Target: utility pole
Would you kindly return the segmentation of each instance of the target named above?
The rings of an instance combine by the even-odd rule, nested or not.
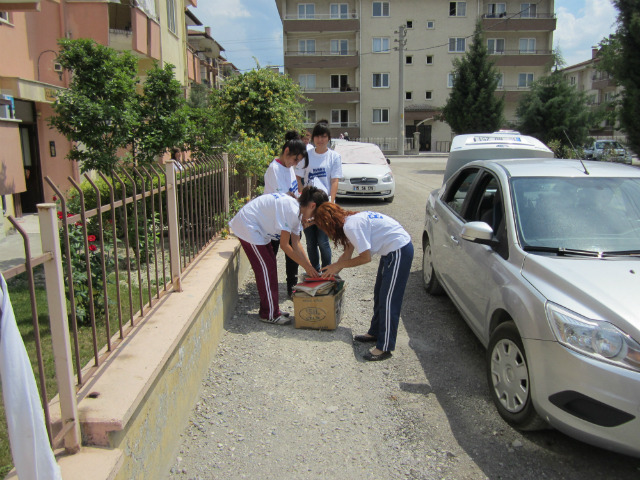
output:
[[[398,135],[398,155],[404,155],[404,140],[405,136],[404,117],[404,103],[405,99],[404,84],[404,47],[406,42],[405,38],[406,30],[406,25],[401,25],[398,30],[393,33],[398,33],[398,38],[396,41],[398,42],[399,60],[399,79],[398,86],[399,90],[398,113],[399,132]]]

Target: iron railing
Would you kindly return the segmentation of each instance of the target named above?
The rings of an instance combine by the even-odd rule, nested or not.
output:
[[[332,50],[326,51],[315,50],[310,52],[306,51],[293,50],[284,52],[284,56],[353,56],[358,55],[358,51],[353,50],[349,50],[333,51]]]
[[[285,14],[285,20],[330,20],[353,19],[358,19],[358,14],[354,12],[343,14],[345,13],[336,14],[306,14],[302,15],[298,14]]]

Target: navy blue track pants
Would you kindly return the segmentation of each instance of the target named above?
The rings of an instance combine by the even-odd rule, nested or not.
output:
[[[377,349],[384,351],[394,351],[401,309],[405,289],[409,276],[414,253],[413,245],[410,241],[407,245],[395,251],[381,257],[374,290],[374,311],[368,334],[377,338]]]

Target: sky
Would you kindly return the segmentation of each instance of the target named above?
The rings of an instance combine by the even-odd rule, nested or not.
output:
[[[249,70],[256,67],[256,58],[261,66],[283,64],[282,27],[275,0],[198,0],[198,7],[192,10],[204,25],[211,27],[213,37],[225,48],[226,58],[241,70]],[[591,47],[596,44],[604,37],[615,31],[615,21],[617,12],[609,0],[555,0],[555,6],[558,20],[554,38],[554,49],[559,45],[567,66],[591,59]]]

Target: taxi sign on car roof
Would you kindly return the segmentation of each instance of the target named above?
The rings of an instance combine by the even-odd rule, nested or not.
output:
[[[523,137],[519,136],[505,135],[507,136],[499,135],[501,136],[489,135],[475,135],[470,137],[466,140],[465,144],[476,144],[474,145],[483,144],[512,144],[521,145],[525,144],[530,145],[532,144],[523,140]]]

